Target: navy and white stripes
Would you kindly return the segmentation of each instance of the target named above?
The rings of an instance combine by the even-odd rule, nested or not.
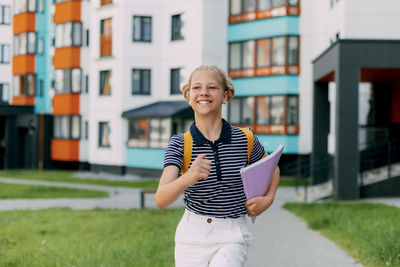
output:
[[[211,216],[221,218],[237,218],[247,213],[244,205],[246,200],[240,175],[240,169],[246,165],[247,159],[247,140],[246,136],[240,129],[230,126],[227,122],[223,120],[223,127],[221,133],[221,137],[215,142],[208,141],[193,124],[190,130],[193,138],[193,145],[191,163],[199,154],[205,154],[207,159],[212,161],[211,171],[207,180],[200,180],[194,185],[186,189],[184,198],[185,204],[187,209],[198,214]],[[180,169],[182,165],[184,145],[183,134],[179,134],[172,137],[169,145],[166,150],[164,160],[164,167],[171,165],[175,165]],[[250,163],[258,161],[265,153],[263,148],[255,135],[253,150],[250,157]]]

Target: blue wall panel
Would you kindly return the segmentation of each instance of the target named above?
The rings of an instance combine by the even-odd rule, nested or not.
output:
[[[277,76],[267,76],[259,77],[243,78],[233,79],[233,83],[235,87],[235,96],[250,96],[265,95],[288,94],[298,94],[298,80],[299,80],[297,75],[279,75]]]
[[[129,167],[143,168],[156,169],[163,169],[163,163],[165,150],[163,149],[147,148],[127,148],[127,161],[126,165]]]
[[[281,144],[285,145],[283,154],[298,154],[298,135],[257,135],[258,138],[260,142],[264,147],[267,153],[271,153],[272,152]]]
[[[51,82],[54,76],[54,72],[52,64],[51,57],[49,52],[52,45],[52,39],[54,36],[54,30],[53,17],[50,11],[50,0],[44,0],[44,8],[43,12],[38,11],[36,14],[36,25],[37,49],[35,59],[36,83],[35,112],[36,113],[41,113],[50,114],[52,111],[52,107],[51,98],[49,93],[51,86]],[[42,55],[38,53],[39,43],[40,39],[43,39],[44,46]],[[40,93],[40,81],[42,84],[42,88]]]
[[[242,23],[232,24],[228,26],[228,32],[227,36],[228,42],[234,42],[255,39],[277,36],[282,35],[299,35],[299,16],[283,16],[285,17],[280,17],[258,20],[247,22]]]

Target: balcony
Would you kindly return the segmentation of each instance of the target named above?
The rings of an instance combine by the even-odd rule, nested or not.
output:
[[[61,161],[70,161],[72,162],[79,161],[79,140],[61,139],[53,139],[51,142],[51,158],[52,160]]]
[[[35,13],[22,13],[20,14],[14,15],[13,20],[13,33],[16,34],[24,32],[34,32],[36,28],[35,25],[36,17]]]
[[[53,115],[79,115],[80,111],[80,95],[78,94],[56,94],[53,99]]]
[[[65,1],[67,2],[63,2],[55,4],[55,8],[54,21],[55,24],[60,24],[68,22],[80,22],[81,20],[81,1]]]
[[[77,68],[80,68],[80,57],[81,51],[80,47],[66,47],[62,48],[59,48],[55,49],[55,53],[53,59],[53,64],[55,69]]]

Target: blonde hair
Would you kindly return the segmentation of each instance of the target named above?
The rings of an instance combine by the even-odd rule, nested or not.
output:
[[[211,70],[215,72],[219,77],[221,81],[222,87],[223,85],[224,91],[228,91],[228,98],[227,100],[228,102],[234,97],[235,89],[230,77],[228,76],[226,72],[219,68],[220,67],[209,65],[198,66],[191,74],[188,83],[183,86],[182,89],[185,99],[189,100],[189,93],[192,76],[194,75],[194,73],[200,70]]]

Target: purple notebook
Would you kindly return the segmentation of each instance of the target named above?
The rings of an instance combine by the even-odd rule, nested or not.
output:
[[[283,151],[284,147],[283,145],[279,145],[279,147],[272,153],[256,162],[245,167],[240,170],[240,173],[242,178],[245,195],[247,200],[256,197],[265,195],[267,191],[273,176],[275,170],[280,158]],[[252,215],[251,219],[253,224],[254,224],[256,217]]]

